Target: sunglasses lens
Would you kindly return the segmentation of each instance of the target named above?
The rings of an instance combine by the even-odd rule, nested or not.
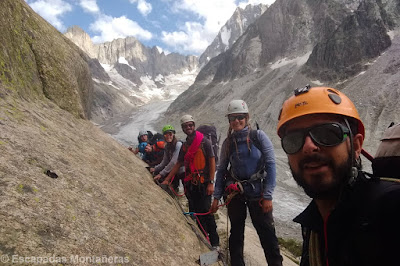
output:
[[[344,141],[345,135],[342,129],[339,124],[324,124],[326,125],[322,125],[314,127],[315,128],[310,129],[309,133],[312,138],[317,144],[325,146],[334,146],[339,144]]]
[[[236,116],[228,116],[229,122],[232,122],[236,120],[236,119],[241,120],[245,119],[246,116],[244,115],[240,115]]]
[[[328,124],[318,125],[314,127],[302,130],[290,132],[281,139],[281,144],[284,151],[288,154],[292,154],[296,153],[303,147],[306,135],[309,135],[315,144],[328,147],[337,145],[343,142],[349,133],[348,129],[341,125],[336,123],[332,123]]]
[[[299,151],[302,147],[304,143],[304,132],[302,131],[294,131],[296,132],[292,132],[284,136],[281,140],[281,144],[284,151],[288,154],[293,154]]]

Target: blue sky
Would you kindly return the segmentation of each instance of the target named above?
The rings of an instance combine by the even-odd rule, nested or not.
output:
[[[248,4],[271,4],[276,0],[25,0],[33,9],[62,33],[70,26],[77,25],[87,32],[95,43],[100,43],[130,36],[134,36],[145,45],[150,47],[157,46],[166,52],[177,52],[183,54],[189,54],[200,55],[213,40],[220,29],[231,16],[238,6],[244,7]]]

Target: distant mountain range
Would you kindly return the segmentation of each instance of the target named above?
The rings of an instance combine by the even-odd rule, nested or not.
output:
[[[94,82],[94,97],[92,113],[92,120],[100,124],[116,116],[126,116],[131,110],[152,100],[174,98],[192,84],[198,72],[198,59],[194,56],[185,56],[174,53],[166,55],[155,47],[151,48],[146,47],[133,37],[113,40],[113,41],[100,44],[94,44],[88,34],[79,27],[75,26],[68,29],[65,35],[79,47],[91,58],[91,62],[90,66]]]
[[[237,38],[239,38],[247,27],[266,10],[267,6],[261,5],[248,5],[245,9],[237,8],[233,15],[221,29],[218,35],[213,42],[200,57],[200,62],[198,56],[186,56],[175,53],[169,54],[160,51],[155,47],[150,48],[145,46],[133,37],[123,38],[100,44],[94,44],[89,35],[77,26],[69,28],[65,35],[88,55],[91,59],[90,66],[94,81],[94,96],[92,114],[92,121],[101,124],[115,117],[126,116],[135,108],[150,101],[175,98],[193,83],[201,67],[211,58],[231,47]]]
[[[229,49],[209,61],[200,71],[194,84],[174,101],[160,121],[167,119],[172,123],[178,124],[180,115],[186,113],[193,114],[199,123],[215,123],[221,132],[226,132],[228,124],[224,117],[229,100],[241,98],[248,103],[252,117],[268,133],[276,147],[280,149],[279,140],[275,131],[282,102],[291,96],[295,88],[310,84],[314,86],[330,86],[344,91],[355,103],[366,126],[366,147],[374,152],[383,131],[392,121],[400,121],[400,104],[398,100],[400,95],[400,55],[399,48],[400,2],[395,0],[382,1],[378,0],[310,0],[306,1],[290,0],[277,0],[252,24],[247,29]]]

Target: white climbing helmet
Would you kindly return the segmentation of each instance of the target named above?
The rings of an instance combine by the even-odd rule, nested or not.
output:
[[[180,120],[181,125],[188,122],[195,122],[192,116],[190,115],[183,115]]]
[[[145,130],[141,130],[139,133],[139,137],[143,136],[144,135],[148,135],[148,132]]]
[[[231,114],[247,114],[249,113],[247,103],[242,100],[232,100],[229,104],[226,116],[230,115]]]

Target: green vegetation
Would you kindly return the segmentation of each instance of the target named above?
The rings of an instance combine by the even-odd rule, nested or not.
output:
[[[0,5],[0,59],[0,97],[16,94],[26,100],[32,100],[48,98],[63,109],[68,111],[77,117],[83,118],[89,115],[90,105],[89,100],[93,90],[90,73],[87,63],[88,57],[53,27],[30,9],[25,1],[3,0]]]
[[[278,239],[279,245],[283,247],[296,257],[296,258],[301,256],[302,252],[302,243],[293,239],[285,239],[278,237]]]

